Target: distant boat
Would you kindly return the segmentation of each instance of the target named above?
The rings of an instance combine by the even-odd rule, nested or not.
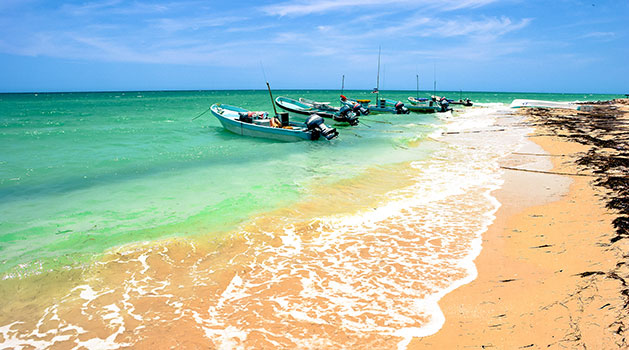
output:
[[[510,108],[521,108],[525,107],[536,108],[553,108],[576,109],[580,108],[578,104],[574,102],[562,102],[550,101],[536,100],[518,99],[514,99],[510,105]]]
[[[408,97],[408,101],[412,104],[407,107],[411,112],[422,113],[431,113],[440,112],[442,108],[441,105],[427,98],[422,98]]]
[[[303,103],[307,105],[311,105],[314,108],[324,111],[335,112],[339,112],[340,108],[331,106],[329,102],[318,102],[316,101],[303,98],[299,98],[299,102]]]
[[[356,109],[358,105],[368,113],[372,113],[377,114],[377,113],[398,114],[407,114],[410,112],[408,108],[401,101],[397,101],[389,99],[379,98],[376,101],[377,105],[370,105],[371,100],[365,99],[358,99],[358,100],[345,97],[343,94],[340,99],[341,103],[350,107]]]
[[[417,73],[416,78],[417,87],[416,92],[417,97],[409,96],[407,99],[411,105],[407,107],[411,112],[420,113],[433,113],[441,111],[441,106],[430,99],[426,98],[419,98],[419,76]]]
[[[269,118],[268,113],[264,112],[252,112],[242,108],[223,104],[213,104],[210,108],[213,115],[220,121],[224,128],[236,134],[246,136],[270,139],[289,142],[308,140],[316,140],[323,136],[329,140],[339,135],[336,129],[327,127],[323,122],[323,118],[317,115],[313,115],[309,116],[305,123],[294,123],[287,120],[281,121],[276,118]],[[281,115],[282,119],[288,119],[288,114]]]
[[[304,99],[297,100],[282,96],[280,96],[275,99],[275,104],[285,110],[294,113],[305,115],[309,115],[316,114],[322,117],[332,119],[337,122],[346,122],[353,126],[359,123],[357,116],[350,108],[336,108],[331,106],[327,103],[322,103]]]
[[[379,46],[378,61],[378,68],[377,83],[375,88],[370,92],[376,94],[375,105],[369,105],[370,100],[355,100],[349,99],[343,95],[341,95],[341,103],[356,108],[356,103],[360,104],[361,107],[369,111],[369,113],[403,114],[408,114],[410,112],[401,101],[390,100],[390,99],[379,98],[380,63],[381,53],[381,49]]]
[[[461,105],[469,107],[473,106],[473,105],[472,101],[468,98],[464,99],[461,99],[457,101],[451,99],[447,99],[450,104],[457,105]]]

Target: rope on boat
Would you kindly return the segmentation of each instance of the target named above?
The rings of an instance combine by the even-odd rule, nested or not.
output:
[[[197,119],[206,113],[212,108],[210,106],[208,109],[203,112],[192,119],[190,120],[193,121]]]
[[[366,120],[370,122],[380,123],[387,124],[393,124],[393,123],[386,121],[382,121],[369,119],[359,118],[359,120]]]

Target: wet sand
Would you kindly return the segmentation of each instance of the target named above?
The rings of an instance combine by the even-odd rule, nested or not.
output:
[[[629,347],[625,332],[629,322],[627,282],[629,278],[629,242],[612,223],[621,214],[606,208],[606,202],[615,195],[593,183],[608,171],[592,176],[570,176],[509,170],[505,170],[505,185],[494,194],[502,204],[495,221],[483,237],[483,250],[475,262],[478,270],[478,278],[445,296],[439,303],[447,321],[435,335],[422,338],[414,338],[408,349],[496,348],[501,349],[581,348],[608,349]],[[503,166],[516,168],[566,173],[592,174],[595,169],[591,165],[577,166],[577,162],[587,151],[600,153],[601,149],[574,141],[575,137],[566,137],[569,132],[547,125],[548,115],[528,117],[528,123],[537,124],[536,130],[529,138],[532,142],[519,152],[504,160]],[[594,132],[573,127],[572,133],[600,136]],[[549,111],[561,115],[572,115],[575,111]],[[619,148],[605,151],[616,154],[627,148]],[[627,105],[619,104],[620,110],[627,111]],[[610,139],[609,134],[603,134],[602,139]],[[618,119],[627,122],[626,114]]]

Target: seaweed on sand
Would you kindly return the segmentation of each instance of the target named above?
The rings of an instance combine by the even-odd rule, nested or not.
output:
[[[531,109],[525,112],[534,117],[534,125],[542,126],[556,136],[563,137],[575,142],[590,146],[590,150],[580,155],[576,162],[583,170],[600,175],[592,184],[604,189],[603,199],[607,208],[615,212],[615,217],[611,223],[616,231],[608,243],[603,243],[602,246],[620,250],[622,254],[615,268],[610,271],[588,271],[577,275],[588,280],[587,285],[595,285],[596,278],[605,278],[619,281],[620,294],[623,301],[616,321],[610,325],[620,337],[619,344],[621,348],[629,347],[628,339],[624,334],[629,325],[626,315],[629,308],[629,287],[627,283],[629,260],[626,243],[619,244],[629,238],[629,109],[621,105],[629,105],[629,98],[611,101],[598,101],[582,107],[580,111],[568,110]]]

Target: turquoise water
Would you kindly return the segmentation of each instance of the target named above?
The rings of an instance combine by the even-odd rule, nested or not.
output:
[[[2,256],[0,270],[21,273],[71,265],[84,261],[108,248],[124,244],[173,236],[202,235],[220,235],[258,212],[289,205],[309,194],[311,181],[333,181],[354,176],[369,167],[415,159],[423,154],[422,150],[407,150],[404,144],[430,132],[436,119],[430,116],[378,117],[379,121],[393,120],[404,123],[404,127],[378,122],[366,122],[358,128],[338,126],[342,136],[334,141],[305,142],[289,144],[241,137],[225,131],[210,113],[191,120],[216,102],[232,104],[255,110],[271,110],[266,91],[204,91],[200,92],[133,92],[0,95],[0,136],[3,150],[0,162],[0,249]],[[278,91],[277,95],[283,94],[333,100],[338,94],[334,92]]]
[[[209,112],[192,121],[213,103],[227,103],[253,110],[272,110],[268,93],[260,91],[123,92],[34,94],[0,94],[0,138],[3,146],[0,161],[0,273],[10,276],[70,266],[87,261],[109,248],[131,243],[177,236],[219,236],[258,213],[288,206],[308,196],[314,184],[329,183],[358,176],[369,168],[419,159],[430,154],[430,148],[407,146],[425,138],[440,122],[436,116],[411,114],[406,116],[384,115],[366,117],[358,127],[336,125],[341,137],[332,141],[285,143],[246,138],[226,132]],[[564,101],[610,99],[618,96],[578,94],[531,94],[470,92],[461,95],[481,103],[508,103],[515,98],[526,98]],[[274,91],[275,96],[303,97],[336,103],[339,91],[306,91]],[[415,91],[391,91],[380,94],[389,98],[404,100]],[[368,91],[344,91],[345,95],[355,98],[374,98]],[[437,95],[459,98],[459,92],[441,92]]]

